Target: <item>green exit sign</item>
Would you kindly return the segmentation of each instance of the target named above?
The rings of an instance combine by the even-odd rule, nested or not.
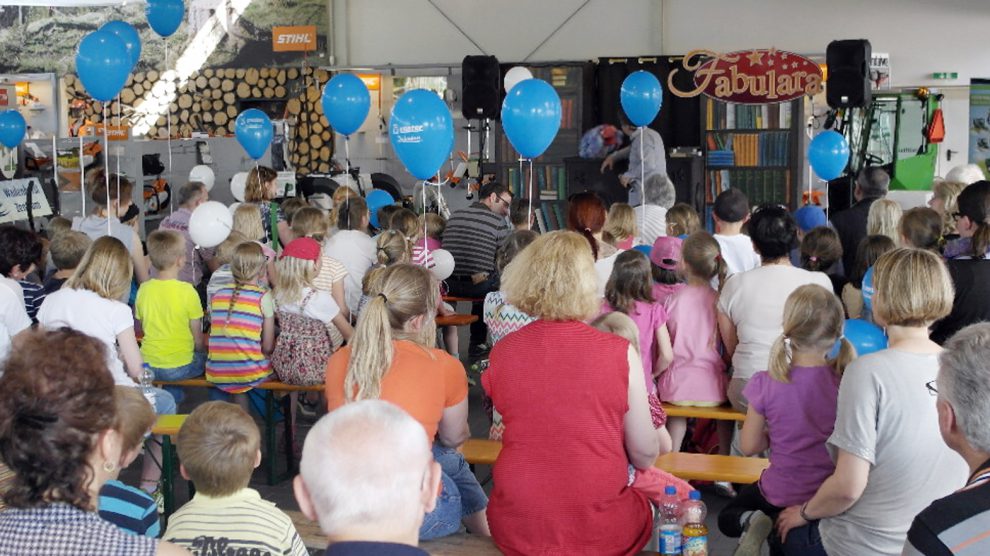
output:
[[[958,79],[958,72],[937,72],[932,74],[932,79],[941,80]]]

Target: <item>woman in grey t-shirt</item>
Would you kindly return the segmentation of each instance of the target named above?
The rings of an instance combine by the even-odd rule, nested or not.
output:
[[[937,376],[939,346],[928,338],[928,326],[950,312],[953,296],[953,285],[943,262],[934,253],[913,249],[896,249],[879,258],[874,268],[876,291],[873,301],[875,319],[888,331],[888,349],[855,360],[846,370],[840,386],[836,423],[827,445],[837,467],[808,502],[787,508],[778,518],[777,527],[781,535],[812,520],[821,520],[819,528],[824,549],[831,556],[872,554],[900,555],[912,517],[934,500],[949,494],[962,485],[968,467],[958,455],[945,446],[940,437],[935,402],[925,386]]]

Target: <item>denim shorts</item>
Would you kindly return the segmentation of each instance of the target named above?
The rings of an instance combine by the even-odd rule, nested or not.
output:
[[[177,411],[177,404],[172,394],[165,390],[158,388],[152,388],[155,396],[155,411],[156,415],[174,415]]]
[[[155,380],[162,381],[174,381],[200,377],[204,375],[207,356],[206,352],[195,351],[191,362],[185,365],[175,368],[164,368],[150,367],[155,376]],[[184,397],[184,393],[180,387],[168,386],[164,389],[169,392],[173,396],[176,405],[180,403]]]
[[[433,449],[434,458],[440,465],[442,472],[442,491],[437,500],[437,505],[433,512],[426,514],[419,533],[420,540],[430,540],[453,534],[460,530],[462,518],[485,509],[489,500],[461,454],[453,449],[434,444]]]

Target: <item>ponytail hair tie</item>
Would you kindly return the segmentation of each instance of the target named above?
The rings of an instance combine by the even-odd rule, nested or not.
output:
[[[791,348],[791,340],[788,336],[784,336],[783,341],[785,348],[785,349],[790,350]]]
[[[384,301],[382,302],[386,304],[388,303],[388,299],[386,295],[383,293],[379,293],[378,292],[377,297],[379,297]]]
[[[818,262],[818,257],[816,256],[810,256],[809,259],[809,261],[814,262]]]
[[[584,231],[590,234],[591,233],[592,233],[591,229],[585,226]]]

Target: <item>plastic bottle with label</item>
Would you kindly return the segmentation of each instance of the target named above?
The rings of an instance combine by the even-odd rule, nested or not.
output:
[[[670,485],[665,487],[664,495],[661,500],[658,515],[658,535],[659,553],[666,556],[671,555],[681,555],[681,531],[680,518],[681,512],[680,503],[677,497],[676,486]]]
[[[683,525],[682,534],[682,556],[708,556],[708,529],[704,522],[707,514],[706,506],[702,500],[700,492],[695,490],[690,493],[690,498],[681,505],[681,512]]]
[[[153,387],[154,375],[148,363],[144,363],[142,373],[140,379],[140,386],[142,393],[154,409],[156,402],[156,395]]]

